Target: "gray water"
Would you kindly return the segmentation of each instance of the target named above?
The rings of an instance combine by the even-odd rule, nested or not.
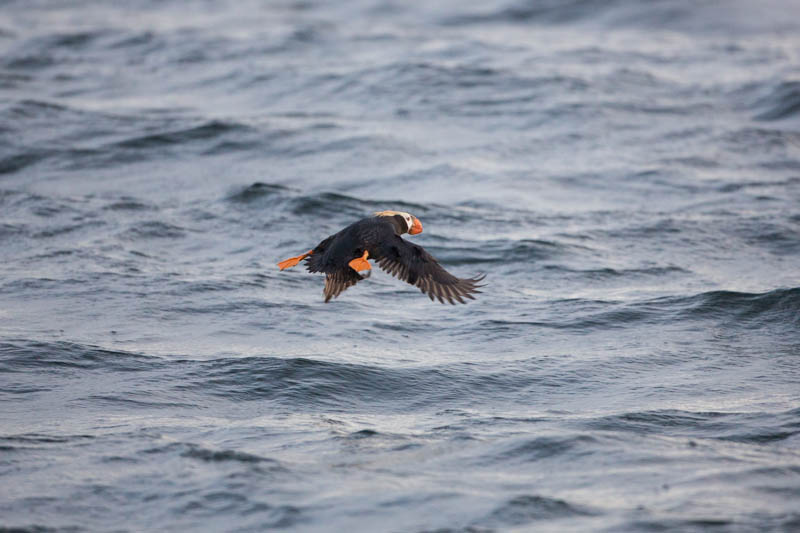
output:
[[[5,531],[423,531],[798,531],[800,520],[800,3],[788,1],[547,1],[340,2],[0,0],[0,530]],[[413,238],[460,278],[487,273],[485,291],[466,306],[440,305],[381,271],[324,305],[321,276],[274,266],[360,218],[380,209],[406,210],[421,219],[425,232]]]

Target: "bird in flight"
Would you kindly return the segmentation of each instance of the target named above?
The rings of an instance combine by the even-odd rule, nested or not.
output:
[[[366,278],[371,272],[370,258],[382,269],[403,281],[417,287],[431,299],[452,304],[456,302],[465,303],[464,298],[474,299],[473,294],[482,292],[476,289],[482,286],[478,284],[485,276],[463,279],[455,277],[446,271],[433,256],[420,246],[404,240],[402,234],[416,235],[422,232],[422,225],[418,219],[408,213],[399,211],[382,211],[347,226],[337,233],[326,238],[310,251],[277,263],[280,270],[293,267],[304,261],[309,272],[323,272],[326,276],[324,294],[326,303],[349,287]]]

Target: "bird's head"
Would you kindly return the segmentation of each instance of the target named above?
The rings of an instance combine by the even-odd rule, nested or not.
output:
[[[375,216],[392,218],[395,222],[395,225],[398,229],[398,234],[408,233],[411,235],[415,235],[421,233],[423,229],[420,220],[406,212],[394,211],[382,211],[374,213]]]

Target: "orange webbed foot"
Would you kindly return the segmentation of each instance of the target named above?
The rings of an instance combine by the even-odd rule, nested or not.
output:
[[[348,264],[353,269],[357,272],[363,271],[367,271],[371,270],[371,266],[367,260],[368,256],[368,251],[364,251],[364,253],[362,257],[351,260]]]
[[[284,269],[293,267],[300,263],[305,258],[313,253],[313,249],[308,252],[298,256],[287,259],[276,264],[280,270],[284,270]]]

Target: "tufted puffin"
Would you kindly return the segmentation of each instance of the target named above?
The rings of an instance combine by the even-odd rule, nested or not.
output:
[[[472,294],[482,292],[477,290],[478,284],[485,276],[463,279],[455,277],[442,268],[436,259],[421,247],[402,239],[401,234],[415,235],[422,232],[422,225],[417,218],[407,213],[398,211],[380,211],[370,217],[357,221],[337,233],[326,238],[313,249],[305,253],[278,263],[280,270],[293,267],[305,260],[308,271],[326,273],[324,293],[326,303],[349,287],[366,278],[371,272],[371,266],[367,259],[375,260],[380,268],[406,282],[417,287],[433,301],[435,296],[442,304],[446,299],[450,304],[465,303],[464,298],[474,299]]]

